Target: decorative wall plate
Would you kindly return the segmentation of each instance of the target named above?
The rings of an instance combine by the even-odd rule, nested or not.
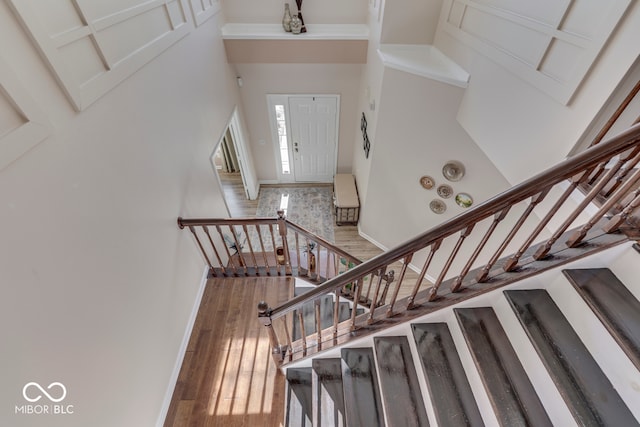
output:
[[[429,176],[422,176],[420,179],[420,183],[424,189],[432,189],[435,184],[435,182],[433,178]]]
[[[469,207],[473,204],[473,200],[471,196],[469,194],[465,193],[459,193],[455,196],[455,200],[458,205],[464,208],[468,208]]]
[[[433,212],[437,214],[441,214],[445,212],[446,210],[446,204],[442,201],[438,199],[435,199],[430,202],[430,208]]]
[[[445,184],[441,184],[443,185],[438,186],[436,191],[438,195],[444,199],[450,198],[453,194],[453,190],[451,186]]]
[[[461,162],[457,161],[448,161],[443,167],[442,171],[443,175],[447,180],[455,182],[461,180],[465,173],[465,167]]]

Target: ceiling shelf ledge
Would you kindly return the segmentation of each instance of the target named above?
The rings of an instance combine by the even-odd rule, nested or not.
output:
[[[378,49],[378,53],[384,65],[387,67],[420,76],[463,88],[468,87],[469,75],[465,70],[435,47],[430,45],[388,44],[382,44]]]
[[[307,32],[299,34],[286,33],[281,24],[247,23],[227,23],[222,28],[222,34],[228,61],[232,63],[327,63],[366,64],[369,33],[368,25],[359,24],[306,24]]]

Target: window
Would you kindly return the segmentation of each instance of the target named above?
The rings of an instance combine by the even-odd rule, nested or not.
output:
[[[289,159],[289,154],[285,113],[285,109],[284,105],[279,104],[275,106],[276,121],[278,136],[279,147],[281,166],[281,173],[284,175],[288,175],[291,173]]]

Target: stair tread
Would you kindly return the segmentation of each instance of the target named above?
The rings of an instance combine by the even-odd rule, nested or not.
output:
[[[535,289],[533,290],[517,290],[504,292],[521,323],[575,419],[580,425],[639,426],[635,418],[594,359],[551,297],[545,290]]]
[[[497,417],[501,425],[511,426],[520,425],[553,426],[540,400],[515,352],[494,311],[488,307],[474,308],[454,309],[457,318]]]
[[[342,378],[342,366],[340,358],[329,358],[325,359],[315,359],[312,361],[313,375],[313,390],[314,396],[313,400],[315,403],[313,415],[314,425],[329,427],[342,427],[346,425],[345,414],[344,396]]]
[[[385,422],[373,352],[372,348],[347,348],[341,350],[343,386],[344,390],[347,426],[352,427],[385,427]]]
[[[412,329],[429,391],[430,397],[438,425],[442,427],[484,426],[482,418],[449,329],[446,323],[425,323],[423,324],[412,324]]]
[[[415,367],[407,337],[403,336],[374,338],[374,345],[377,357],[379,374],[383,400],[387,408],[394,408],[387,412],[387,421],[390,426],[402,427],[407,426],[428,426],[429,423]]]
[[[290,427],[297,427],[301,426],[308,427],[312,427],[312,410],[313,406],[312,389],[312,372],[311,368],[289,368],[286,373],[286,377],[288,386],[287,393],[287,408],[285,426]]]
[[[640,369],[640,302],[609,268],[598,268],[596,269],[573,269],[563,270],[564,274],[608,330],[637,368]]]

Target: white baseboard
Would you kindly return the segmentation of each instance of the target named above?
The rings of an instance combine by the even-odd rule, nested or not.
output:
[[[386,252],[389,248],[377,241],[370,236],[363,232],[362,231],[359,225],[358,226],[358,234],[363,238],[373,244],[377,247]]]
[[[160,413],[156,423],[156,427],[163,427],[171,402],[175,388],[190,339],[199,309],[208,278],[209,268],[207,265],[203,274],[192,310],[186,328],[176,360],[172,374],[170,378],[168,386]]]
[[[358,234],[363,238],[376,246],[385,252],[389,250],[386,246],[378,242],[370,236],[365,233],[361,231],[360,226],[358,226]],[[421,268],[415,265],[410,263],[407,267],[420,275]],[[435,282],[436,279],[428,274],[425,274],[425,279],[431,283]]]

